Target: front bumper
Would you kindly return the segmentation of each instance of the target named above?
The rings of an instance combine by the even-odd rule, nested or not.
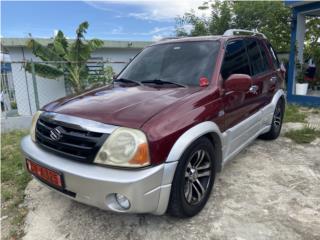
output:
[[[116,169],[76,162],[59,156],[45,150],[40,147],[32,141],[30,135],[21,140],[21,148],[25,156],[39,164],[62,173],[64,178],[66,192],[70,192],[75,193],[74,198],[57,190],[56,191],[68,197],[80,202],[103,209],[120,212],[141,213],[151,213],[159,215],[164,214],[167,208],[171,188],[171,184],[177,164],[177,162],[166,163],[152,167],[142,169],[128,170]],[[129,199],[131,205],[129,209],[125,210],[118,205],[113,193],[119,193],[125,196]]]

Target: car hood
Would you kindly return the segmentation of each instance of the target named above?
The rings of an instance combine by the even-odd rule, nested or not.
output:
[[[200,87],[192,87],[182,88],[169,85],[166,88],[163,84],[161,87],[155,87],[143,85],[141,86],[129,86],[118,84],[118,85],[105,87],[93,90],[77,96],[64,98],[51,103],[42,108],[43,110],[53,112],[75,116],[100,122],[115,125],[135,128],[139,128],[149,119],[169,106],[172,105],[183,98],[200,90]]]

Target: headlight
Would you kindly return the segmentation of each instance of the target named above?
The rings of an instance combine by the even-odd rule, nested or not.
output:
[[[31,127],[30,132],[31,137],[34,142],[36,141],[35,133],[36,125],[36,124],[38,120],[40,115],[41,115],[42,111],[37,111],[34,115],[32,119]]]
[[[146,166],[150,164],[149,150],[147,140],[145,134],[139,130],[126,128],[121,127],[114,131],[108,138],[99,151],[94,161],[96,163],[114,166],[131,167],[139,167]]]

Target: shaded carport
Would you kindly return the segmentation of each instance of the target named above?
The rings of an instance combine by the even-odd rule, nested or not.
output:
[[[303,59],[304,47],[305,43],[306,25],[306,18],[312,16],[320,16],[320,2],[296,1],[287,1],[284,3],[292,8],[291,38],[290,56],[289,61],[288,78],[287,95],[288,101],[305,105],[320,105],[320,90],[316,91],[311,94],[310,91],[305,95],[297,95],[296,88],[296,77],[297,73],[296,64],[298,62],[303,63],[305,59]],[[320,69],[319,62],[315,67]]]

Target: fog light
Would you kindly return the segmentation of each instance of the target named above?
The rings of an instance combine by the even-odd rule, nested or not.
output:
[[[123,209],[129,209],[130,207],[130,202],[124,195],[117,193],[115,194],[117,202]]]

